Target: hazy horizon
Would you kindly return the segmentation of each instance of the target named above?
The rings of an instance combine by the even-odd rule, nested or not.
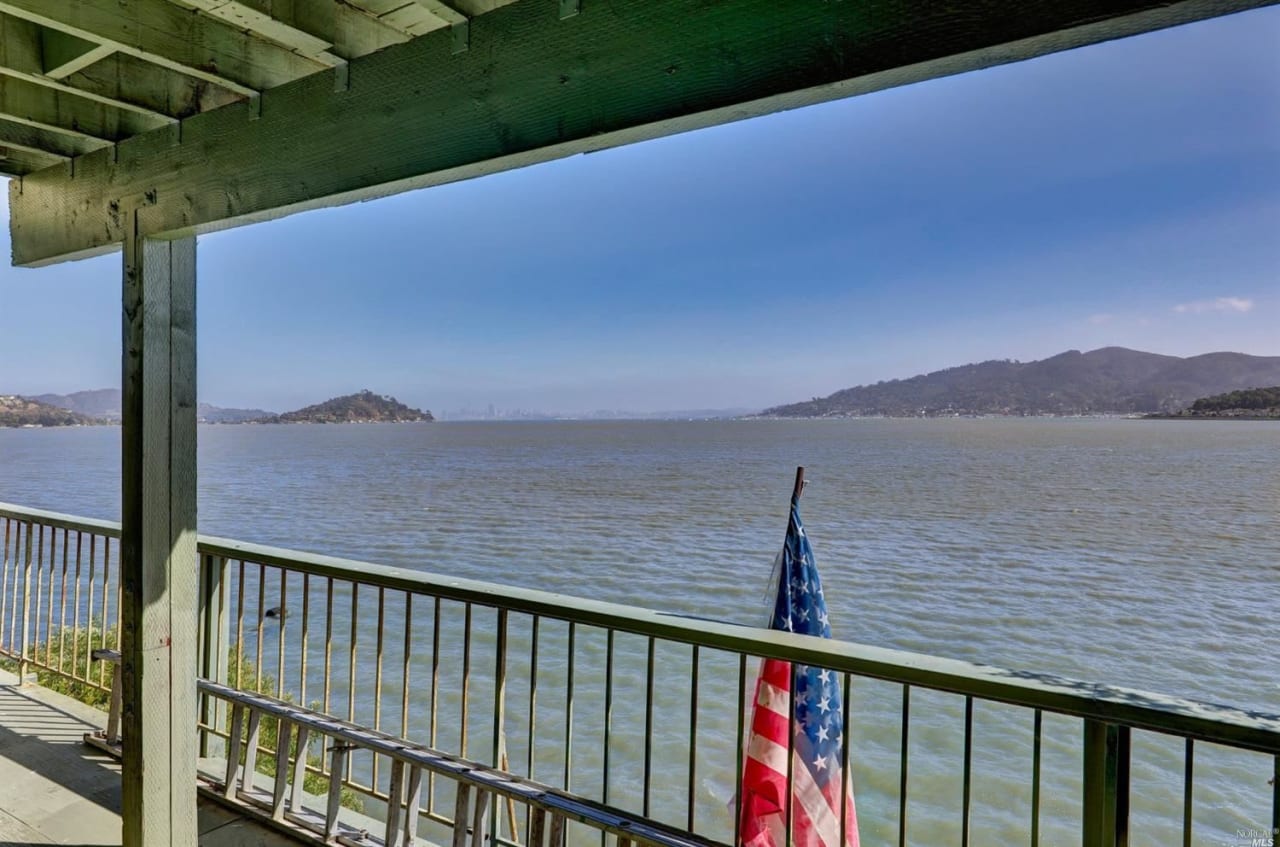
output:
[[[1225,351],[1280,355],[1280,41],[1280,9],[1272,7],[1004,66],[430,189],[204,236],[199,243],[199,395],[216,406],[284,410],[367,387],[431,410],[521,408],[549,412],[763,408],[988,359],[1037,360],[1065,351],[1117,346],[1178,356]],[[0,269],[0,390],[19,394],[66,393],[119,384],[119,255],[36,270]]]

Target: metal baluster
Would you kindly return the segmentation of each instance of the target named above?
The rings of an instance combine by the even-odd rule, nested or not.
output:
[[[793,820],[795,798],[793,790],[794,784],[794,743],[795,739],[794,722],[795,711],[794,697],[797,686],[797,664],[793,662],[789,665],[790,680],[787,693],[787,713],[786,778],[785,784],[787,793],[784,814],[785,831],[784,842],[785,847],[794,847]]]
[[[841,800],[839,812],[840,844],[845,845],[848,832],[848,816],[852,782],[851,743],[851,674],[843,673],[841,727],[842,741],[838,754],[843,762],[841,773]]]
[[[531,625],[530,648],[530,680],[528,722],[527,774],[530,780],[535,779],[536,723],[536,706],[538,682],[538,647],[540,624],[540,616],[533,615]],[[539,847],[532,836],[533,817],[527,817],[527,842],[534,847]],[[528,815],[537,815],[534,809],[528,808]]]
[[[655,676],[655,662],[656,642],[654,637],[649,636],[647,646],[645,712],[642,791],[642,812],[645,817],[651,816],[651,791],[653,723]]]
[[[401,729],[400,734],[402,738],[407,738],[409,734],[410,681],[412,642],[412,616],[413,596],[412,592],[405,591],[402,667]]]
[[[1193,818],[1194,770],[1194,740],[1186,737],[1185,742],[1184,780],[1183,823],[1183,847],[1192,847]]]
[[[439,657],[441,602],[440,597],[435,597],[433,604],[432,642],[431,655],[431,682],[429,744],[433,749],[437,749],[438,711],[439,673],[440,664]],[[435,775],[432,771],[428,773],[427,808],[428,814],[434,813],[434,801]]]
[[[326,602],[323,683],[323,712],[331,715],[331,682],[332,654],[332,631],[334,616],[334,581],[332,577],[328,577],[326,583]]]
[[[510,764],[508,759],[505,721],[508,636],[508,610],[503,608],[498,610],[497,631],[497,641],[495,647],[495,704],[494,708],[495,726],[494,767],[509,772]],[[509,833],[513,842],[518,842],[514,798],[508,797],[506,802]],[[500,828],[496,820],[497,797],[494,796],[494,820],[491,826],[495,842],[501,837]]]
[[[699,671],[700,647],[696,643],[692,648],[691,657],[689,754],[687,792],[687,831],[695,832],[696,793],[695,788],[696,783],[698,703],[699,693]]]
[[[288,598],[288,588],[287,571],[280,567],[279,608],[277,619],[278,627],[277,650],[277,672],[276,697],[282,700],[284,696],[285,662],[285,647],[287,640],[287,620],[289,611]]]
[[[258,562],[258,598],[256,620],[255,661],[255,690],[260,692],[264,690],[262,669],[263,665],[263,642],[265,605],[266,565]]]
[[[111,560],[111,538],[103,536],[103,564],[102,609],[99,646],[103,648],[107,647],[107,634],[110,627],[110,620],[108,612],[108,605],[110,588]],[[101,688],[104,684],[105,663],[99,663],[99,679],[98,683]],[[117,630],[116,645],[120,646],[119,634]]]
[[[52,660],[51,652],[54,647],[54,579],[58,573],[58,527],[50,526],[49,531],[49,585],[46,590],[45,607],[45,668],[50,667]],[[36,624],[40,623],[40,615],[36,614]]]
[[[25,543],[23,554],[22,607],[22,625],[19,637],[19,669],[18,676],[20,685],[26,682],[28,659],[28,636],[30,628],[30,607],[32,552],[32,525],[29,521],[26,526]]]
[[[615,650],[615,631],[611,628],[606,631],[606,663],[604,709],[602,790],[603,801],[607,804],[610,799],[610,773],[611,731],[613,704],[613,685]],[[605,833],[601,831],[601,843],[603,847]]]
[[[78,668],[80,620],[81,570],[83,533],[77,530],[76,537],[75,570],[73,596],[73,608],[71,677],[75,678]]]
[[[1272,829],[1273,841],[1280,838],[1280,755],[1276,755],[1273,761],[1273,775],[1271,780],[1271,784],[1273,788],[1272,807]]]
[[[115,580],[115,600],[116,604],[115,637],[114,647],[118,650],[122,648],[123,616],[120,612],[123,599],[123,561],[122,556],[118,555],[119,562]],[[111,539],[104,538],[105,545],[109,548]],[[107,618],[104,605],[104,623]],[[118,548],[117,553],[121,553]]]
[[[972,696],[965,696],[965,729],[963,775],[962,825],[961,840],[962,847],[968,847],[970,830],[971,792],[972,756],[973,710],[974,704]]]
[[[300,649],[299,690],[299,704],[308,708],[307,692],[310,613],[310,572],[303,572],[303,590]]]
[[[376,642],[375,648],[374,711],[373,727],[376,731],[381,729],[381,712],[385,619],[385,590],[384,586],[378,586]],[[376,753],[371,754],[371,784],[375,791],[379,783],[378,777],[380,756]]]
[[[737,751],[737,767],[735,775],[734,814],[734,844],[737,845],[740,841],[741,816],[743,799],[741,789],[744,767],[746,736],[746,684],[747,658],[746,654],[739,654],[738,690],[737,701],[737,735],[735,739]]]
[[[8,518],[4,518],[4,546],[2,552],[3,567],[0,571],[0,652],[9,652],[9,643],[3,623],[4,613],[7,607],[8,595],[8,576],[10,556],[10,541],[13,521]]]
[[[243,666],[247,656],[244,646],[244,616],[246,565],[242,558],[238,563],[236,631],[236,666],[235,687],[243,690]]]
[[[93,646],[94,619],[93,615],[94,597],[96,582],[96,560],[97,536],[91,533],[89,537],[90,544],[86,614],[87,619],[86,623],[87,633],[84,672],[81,678],[87,683],[90,677]]]
[[[899,847],[906,847],[907,817],[909,734],[910,704],[910,686],[903,684],[901,724],[900,777],[899,820],[899,836],[898,841]]]
[[[1043,714],[1041,709],[1036,709],[1034,713],[1033,744],[1033,761],[1031,811],[1031,847],[1039,847],[1040,806],[1041,775],[1042,731]]]
[[[469,602],[464,605],[464,638],[461,697],[460,755],[466,758],[468,747],[468,719],[470,696],[471,659],[472,649],[472,606]]]
[[[28,632],[31,662],[40,666],[39,656],[41,644],[39,623],[41,619],[44,560],[44,540],[46,526],[37,524],[38,528],[36,545],[35,570],[35,608],[34,615],[27,619],[26,625]]]
[[[59,606],[59,653],[57,670],[59,674],[63,673],[66,648],[67,612],[66,608],[67,592],[67,578],[68,574],[70,538],[69,529],[63,529],[61,584]]]
[[[568,662],[566,686],[565,731],[563,787],[565,791],[571,791],[573,702],[573,698],[576,653],[575,649],[576,631],[576,623],[570,620],[568,632]]]
[[[348,697],[347,720],[355,723],[355,708],[356,674],[358,654],[358,598],[360,583],[352,581],[351,586],[351,596],[350,635],[348,679]],[[345,775],[334,774],[335,779],[342,778],[349,782],[353,780],[353,764],[354,756],[345,757],[346,770]]]

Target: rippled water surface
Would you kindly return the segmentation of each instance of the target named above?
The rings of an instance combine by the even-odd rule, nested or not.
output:
[[[1032,419],[468,424],[200,428],[200,527],[204,533],[755,624],[763,621],[770,564],[782,538],[795,465],[809,468],[803,513],[823,577],[837,638],[1153,690],[1273,712],[1280,709],[1280,424]],[[0,430],[0,500],[88,516],[118,519],[119,430]],[[990,705],[976,714],[974,833],[992,844],[1022,837],[1029,800],[1022,748],[1027,742],[1024,711]],[[898,689],[871,683],[854,690],[854,712],[877,718],[855,723],[855,776],[864,844],[897,838]],[[1269,824],[1266,760],[1197,750],[1197,844],[1229,841],[1235,831]],[[922,693],[913,707],[913,795],[932,797],[911,820],[914,831],[952,836],[960,800],[952,768],[932,768],[957,749],[956,699]],[[1167,843],[1159,813],[1181,820],[1181,743],[1148,737],[1134,748],[1135,843]],[[1078,843],[1077,808],[1057,786],[1079,781],[1078,721],[1052,734],[1046,721],[1045,843]],[[713,811],[733,789],[718,771],[700,787]]]

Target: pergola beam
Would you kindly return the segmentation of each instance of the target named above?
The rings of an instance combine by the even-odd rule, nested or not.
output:
[[[324,65],[202,13],[182,8],[164,0],[0,0],[0,12],[25,19],[86,41],[95,42],[199,78],[236,89],[245,94],[273,87],[323,69]]]
[[[587,151],[1008,62],[1264,5],[1275,0],[1076,0],[1031,4],[1002,0],[968,3],[962,9],[925,0],[778,3],[774,0],[696,3],[679,0],[614,0],[606,6],[586,4],[578,16],[561,21],[557,4],[531,1],[504,6],[471,21],[471,50],[454,56],[450,34],[443,30],[350,62],[350,87],[336,91],[332,72],[315,75],[263,94],[258,109],[238,103],[184,120],[180,133],[154,132],[126,140],[112,154],[92,153],[75,160],[74,176],[59,168],[30,175],[11,187],[12,240],[16,264],[39,264],[110,250],[124,238],[117,208],[130,197],[152,196],[155,233],[188,234],[480,175]]]

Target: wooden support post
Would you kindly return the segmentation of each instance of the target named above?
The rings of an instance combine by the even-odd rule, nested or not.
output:
[[[289,756],[290,738],[294,731],[292,723],[280,717],[278,724],[275,765],[275,777],[272,795],[272,819],[276,821],[283,821],[284,819],[290,760]],[[298,726],[299,734],[302,728]]]
[[[290,789],[289,811],[295,814],[300,813],[305,785],[308,746],[309,742],[310,728],[307,724],[299,724],[297,731],[297,739],[295,747]]]
[[[122,555],[123,803],[123,844],[127,847],[196,843],[196,614],[197,610],[195,372],[195,238],[149,239],[138,225],[139,209],[121,209],[126,222],[123,293],[123,450]]]
[[[411,767],[409,773],[409,779],[405,804],[405,813],[403,828],[403,841],[404,847],[415,847],[417,838],[419,811],[421,801],[423,776],[421,768]]]

